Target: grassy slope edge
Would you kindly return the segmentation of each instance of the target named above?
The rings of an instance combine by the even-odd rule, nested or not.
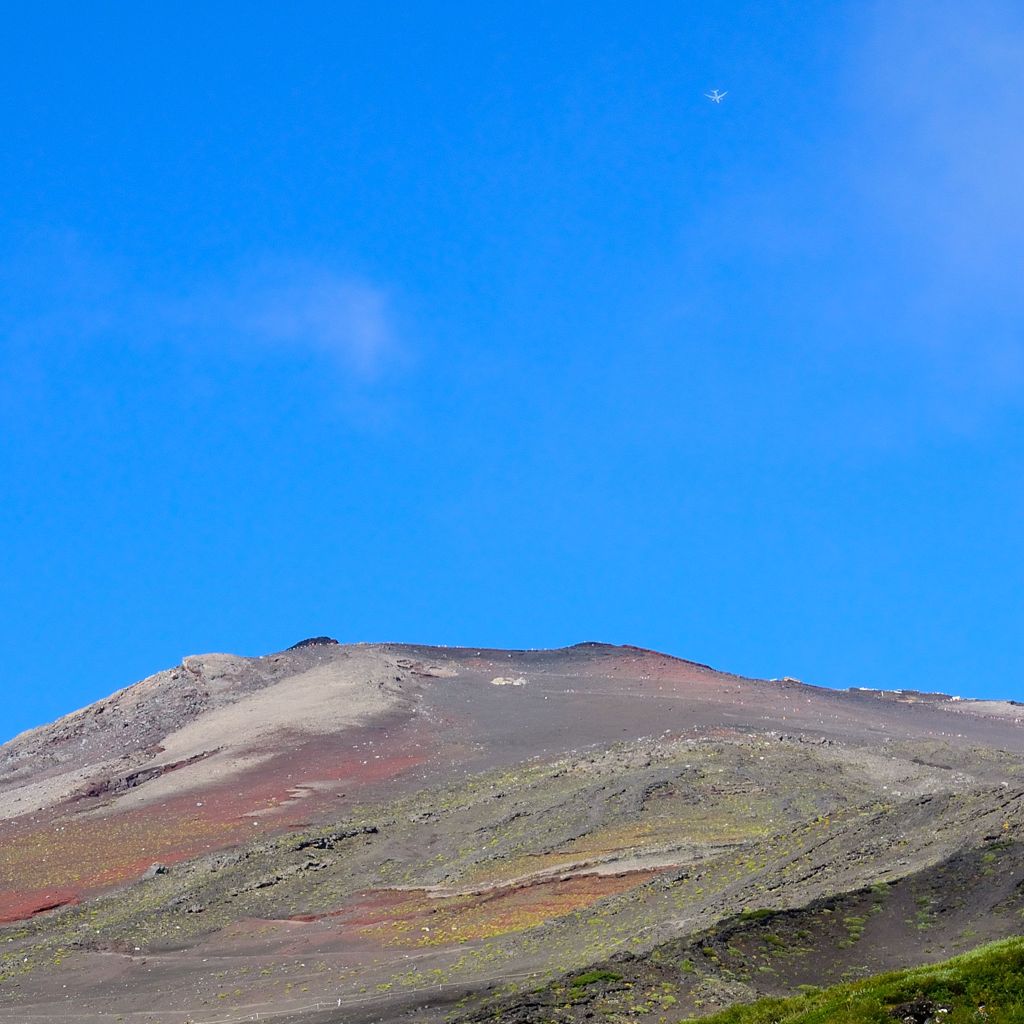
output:
[[[908,1020],[921,1024],[930,1019],[942,1024],[1024,1022],[1024,936],[996,942],[943,962],[885,974],[786,999],[764,999],[752,1004],[735,1006],[699,1020],[705,1024],[879,1024]]]

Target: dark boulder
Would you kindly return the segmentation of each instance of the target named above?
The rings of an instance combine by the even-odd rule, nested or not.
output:
[[[304,648],[317,646],[338,645],[339,643],[336,639],[325,636],[318,636],[305,639],[289,647],[288,650],[296,650]]]

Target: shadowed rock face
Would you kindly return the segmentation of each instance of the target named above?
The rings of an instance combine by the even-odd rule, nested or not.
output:
[[[318,636],[305,639],[291,646],[288,650],[298,650],[307,647],[331,645],[337,645],[338,641],[334,638],[323,636]]]
[[[277,1012],[285,1019],[395,1019],[414,1008],[420,1020],[455,1012],[474,1019],[572,1020],[626,1013],[637,1019],[680,1020],[727,1003],[861,971],[937,959],[970,943],[1020,931],[1024,792],[1024,708],[1011,702],[974,702],[925,693],[824,690],[792,680],[750,680],[645,650],[589,643],[550,652],[342,644],[320,636],[265,658],[199,655],[0,748],[0,1021],[94,1019],[116,1012],[160,1024]],[[573,986],[573,976],[596,964],[619,979]]]

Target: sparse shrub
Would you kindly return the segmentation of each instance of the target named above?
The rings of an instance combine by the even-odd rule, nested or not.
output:
[[[612,971],[604,969],[595,969],[577,976],[570,981],[572,987],[579,988],[602,982],[618,981],[622,979],[622,975]]]

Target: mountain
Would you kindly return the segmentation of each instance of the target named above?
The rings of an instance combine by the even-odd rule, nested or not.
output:
[[[673,1022],[742,1002],[929,963],[1022,931],[1024,894],[1024,705],[908,691],[828,690],[792,680],[753,680],[638,648],[589,643],[547,652],[337,643],[321,636],[263,658],[199,655],[0,747],[0,1022],[114,1020],[168,1024],[259,1019],[294,1022],[436,1020]]]

